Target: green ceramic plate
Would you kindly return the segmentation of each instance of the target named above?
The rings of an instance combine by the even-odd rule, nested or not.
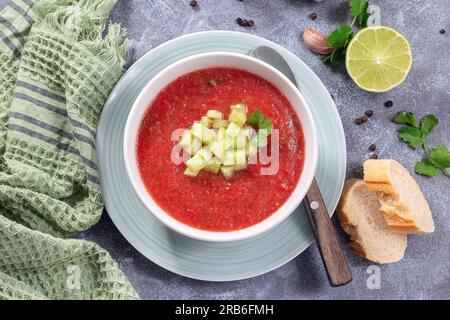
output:
[[[97,137],[97,149],[101,181],[106,209],[117,227],[126,239],[140,252],[150,260],[164,268],[181,275],[198,279],[214,281],[228,281],[248,278],[268,272],[288,262],[302,252],[314,241],[305,212],[301,206],[285,221],[270,231],[251,239],[230,243],[210,243],[187,238],[172,231],[159,222],[140,201],[133,189],[126,173],[122,151],[124,129],[127,117],[135,98],[148,81],[164,68],[182,58],[199,53],[213,51],[228,51],[248,54],[253,48],[261,45],[270,46],[279,51],[287,60],[293,69],[302,92],[311,108],[317,125],[320,151],[316,176],[329,212],[333,213],[337,205],[345,177],[346,159],[346,145],[341,121],[335,105],[324,85],[314,73],[297,57],[285,49],[267,40],[243,33],[223,31],[213,31],[190,34],[172,40],[152,50],[133,65],[115,87],[104,108],[98,128]]]

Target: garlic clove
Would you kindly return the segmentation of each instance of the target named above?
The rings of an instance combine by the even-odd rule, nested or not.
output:
[[[328,54],[332,52],[333,48],[327,45],[327,36],[320,32],[316,30],[311,28],[306,28],[303,34],[303,39],[307,46],[314,52],[318,54]]]

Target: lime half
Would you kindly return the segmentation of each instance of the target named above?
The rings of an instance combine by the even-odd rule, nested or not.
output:
[[[358,86],[364,90],[372,92],[384,92],[390,90],[399,85],[405,80],[412,66],[412,52],[408,41],[402,34],[391,28],[384,26],[374,26],[363,29],[357,33],[351,41],[347,49],[346,56],[346,64],[347,72]]]

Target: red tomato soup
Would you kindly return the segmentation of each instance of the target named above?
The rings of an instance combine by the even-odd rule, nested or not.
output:
[[[267,218],[285,203],[297,185],[304,164],[304,140],[301,125],[293,108],[281,92],[264,79],[244,71],[228,68],[210,68],[189,73],[178,78],[161,91],[150,105],[142,121],[137,140],[137,161],[141,176],[148,191],[159,206],[166,212],[179,221],[195,228],[212,231],[233,231],[254,225]],[[172,131],[182,128],[188,128],[211,109],[220,110],[227,118],[231,106],[242,101],[247,104],[249,116],[256,109],[263,111],[264,115],[273,121],[274,129],[279,129],[279,171],[274,175],[260,175],[261,163],[250,165],[245,169],[237,172],[233,178],[227,180],[220,174],[209,173],[203,170],[195,177],[188,177],[183,174],[186,167],[184,163],[177,165],[172,162],[171,154],[178,141],[171,141]],[[211,85],[209,79],[215,79],[217,86]]]

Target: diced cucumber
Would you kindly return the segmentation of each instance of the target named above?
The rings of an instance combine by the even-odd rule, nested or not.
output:
[[[227,128],[228,125],[228,121],[223,119],[216,119],[212,120],[212,127],[215,128]]]
[[[200,123],[208,128],[211,128],[212,126],[212,122],[210,118],[206,116],[203,116],[201,119]]]
[[[212,152],[208,149],[208,148],[204,147],[196,153],[196,155],[200,155],[207,163],[213,156]]]
[[[234,148],[237,149],[241,149],[245,150],[246,147],[248,143],[248,138],[243,130],[243,128],[239,133],[234,139]]]
[[[237,136],[239,134],[240,130],[240,126],[233,122],[231,122],[226,130],[226,134],[231,137],[233,138]]]
[[[225,166],[232,166],[236,164],[235,159],[235,151],[233,150],[228,150],[227,152],[226,150],[225,156],[223,160],[224,167]]]
[[[242,127],[245,123],[247,119],[247,117],[245,113],[239,110],[232,110],[228,117],[229,121],[230,121],[237,124],[240,127]]]
[[[219,111],[215,110],[208,110],[206,116],[211,119],[221,119],[223,118],[223,114]]]
[[[214,155],[221,160],[223,160],[225,156],[225,152],[233,145],[226,140],[228,139],[223,139],[225,140],[216,141],[212,143],[209,147],[209,148]]]
[[[248,111],[247,105],[244,103],[239,103],[237,104],[231,105],[230,108],[232,110],[236,110],[240,111],[244,113],[247,113]]]
[[[185,131],[182,136],[178,144],[181,147],[187,152],[190,152],[191,146],[193,139],[191,132],[187,131]]]
[[[205,170],[206,170],[213,173],[217,174],[220,170],[221,166],[222,165],[220,160],[218,158],[214,157],[211,159],[210,160],[205,168]]]
[[[196,121],[193,125],[191,130],[194,137],[200,139],[203,144],[207,145],[211,143],[216,140],[216,135],[215,131],[208,128],[208,127],[201,123],[197,122]]]
[[[239,165],[243,165],[247,163],[247,159],[246,157],[245,150],[235,150],[234,152],[235,160],[234,164]]]
[[[233,166],[222,166],[220,169],[221,172],[226,179],[231,179],[234,175],[234,170]]]
[[[217,135],[215,131],[210,129],[207,129],[209,130],[203,132],[203,136],[202,143],[206,145],[208,145],[215,141],[217,139]]]
[[[251,138],[248,145],[247,152],[249,158],[257,157],[256,156],[258,152],[258,140],[256,136],[252,138]]]
[[[190,151],[189,153],[191,156],[196,154],[202,147],[202,141],[199,139],[195,137],[194,137],[192,141]]]
[[[235,171],[237,171],[242,170],[247,168],[247,164],[244,164],[240,165],[234,165],[233,167]]]
[[[193,126],[192,127],[191,131],[194,137],[196,137],[202,141],[203,133],[204,128],[209,129],[204,126],[204,125],[199,122],[194,122]]]
[[[186,131],[182,136],[180,140],[179,144],[183,149],[185,152],[192,156],[200,150],[202,146],[202,144],[201,140],[195,137],[188,131]]]
[[[203,169],[207,164],[207,162],[199,153],[196,154],[186,162],[187,167],[194,171],[199,171]]]
[[[217,134],[217,140],[219,141],[225,139],[226,135],[226,128],[224,127],[222,127],[218,129]]]
[[[195,171],[188,167],[187,166],[184,172],[184,175],[192,177],[196,177],[198,175],[199,171]]]

